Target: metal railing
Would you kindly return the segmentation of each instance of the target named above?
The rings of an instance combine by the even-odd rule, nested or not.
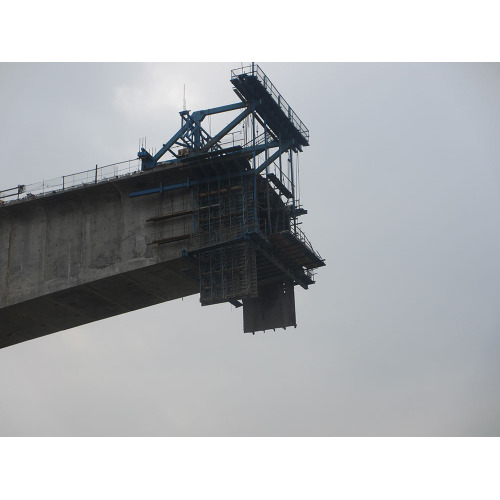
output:
[[[60,192],[77,187],[94,184],[105,181],[132,174],[141,170],[139,158],[120,162],[99,167],[97,166],[93,169],[79,172],[27,185],[19,185],[16,187],[3,190],[0,190],[0,204],[22,199],[26,198],[30,198],[51,193]]]
[[[293,231],[294,236],[306,246],[312,252],[321,260],[323,260],[320,254],[315,250],[310,242],[306,236],[303,232],[299,227],[295,227]]]
[[[273,98],[280,108],[281,108],[298,131],[309,141],[309,131],[302,121],[298,117],[294,111],[272,83],[267,76],[257,64],[252,63],[251,65],[244,66],[231,71],[231,79],[245,74],[255,76],[262,84],[266,90]]]

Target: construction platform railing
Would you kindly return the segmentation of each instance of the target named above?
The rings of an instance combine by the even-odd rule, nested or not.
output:
[[[295,227],[293,232],[294,236],[306,246],[313,253],[321,260],[323,260],[319,253],[315,250],[309,240],[301,229],[297,227]]]
[[[309,141],[309,131],[302,121],[298,117],[294,111],[272,83],[267,76],[257,64],[253,63],[231,71],[231,78],[235,78],[243,74],[255,76],[260,82],[278,105],[281,108],[298,131]]]
[[[96,166],[95,168],[88,170],[66,175],[32,184],[26,185],[19,185],[13,188],[0,190],[0,204],[27,198],[27,199],[46,194],[67,190],[73,188],[111,180],[120,177],[141,171],[139,159],[133,159],[111,164],[100,167]]]

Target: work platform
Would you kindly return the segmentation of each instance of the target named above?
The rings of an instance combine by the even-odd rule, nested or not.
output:
[[[306,289],[315,282],[314,270],[326,264],[299,228],[298,215],[307,213],[296,196],[298,177],[296,157],[309,142],[309,132],[259,67],[252,65],[232,72],[231,81],[242,102],[195,112],[181,111],[181,129],[154,155],[142,148],[138,155],[140,163],[135,169],[125,162],[65,177],[44,187],[41,193],[29,185],[0,192],[4,202],[0,206],[0,253],[5,260],[0,271],[0,348],[44,335],[199,292],[202,306],[228,302],[243,309],[243,331],[250,332],[296,326],[294,287],[298,285]],[[238,111],[237,116],[215,135],[208,134],[201,123],[207,115]],[[242,139],[225,148],[222,139],[238,127],[243,127]],[[261,134],[256,133],[256,122],[264,126]],[[117,175],[109,175],[112,167]]]
[[[274,137],[293,138],[297,146],[309,146],[309,131],[290,106],[258,65],[253,64],[240,69],[232,70],[231,75],[231,82],[234,86],[235,91],[242,101],[247,102],[258,101],[256,108],[256,112],[262,117],[266,119],[266,124],[272,132]]]

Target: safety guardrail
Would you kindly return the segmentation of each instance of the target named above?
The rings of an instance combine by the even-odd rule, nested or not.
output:
[[[93,184],[113,179],[141,171],[139,159],[134,159],[111,164],[100,167],[97,166],[93,169],[62,176],[32,184],[26,185],[19,185],[13,188],[0,190],[0,204],[22,199],[63,191],[77,187]]]
[[[296,238],[309,248],[309,250],[315,254],[320,260],[323,260],[320,254],[315,250],[310,242],[304,233],[300,228],[296,226],[293,230],[293,233]]]
[[[257,64],[253,63],[250,65],[240,67],[231,71],[231,79],[245,74],[255,76],[262,84],[266,90],[273,98],[280,108],[281,108],[298,131],[309,141],[309,131],[302,121],[298,117],[294,111],[272,83],[267,76]]]

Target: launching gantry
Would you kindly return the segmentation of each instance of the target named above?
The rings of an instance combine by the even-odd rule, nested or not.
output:
[[[181,128],[154,154],[142,147],[138,154],[138,167],[135,172],[130,161],[73,174],[42,188],[23,186],[0,192],[3,203],[0,207],[0,251],[6,261],[0,270],[0,283],[6,283],[0,295],[0,347],[6,346],[136,309],[197,293],[203,306],[227,302],[243,309],[243,331],[251,332],[296,326],[294,287],[298,285],[306,289],[314,282],[314,270],[326,264],[300,229],[298,218],[307,213],[298,199],[298,155],[309,142],[309,131],[257,64],[231,71],[231,82],[240,102],[193,112],[181,110]],[[211,115],[230,116],[220,131],[214,134],[204,124]]]

